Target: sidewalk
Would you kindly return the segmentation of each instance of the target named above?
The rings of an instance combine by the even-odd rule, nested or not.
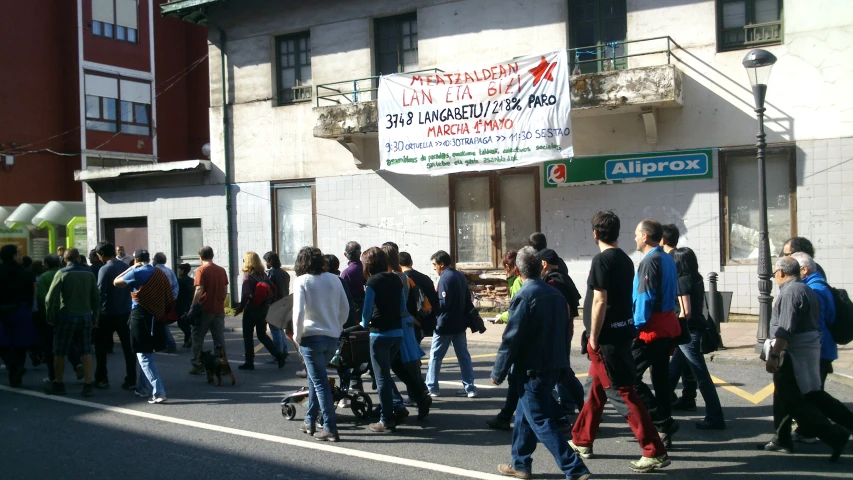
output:
[[[732,364],[745,363],[762,363],[755,350],[757,322],[729,322],[721,325],[721,335],[726,348],[705,356],[708,362],[728,363]],[[843,346],[839,346],[839,358],[833,364],[835,373],[830,375],[830,379],[849,386],[853,386],[853,343]],[[482,334],[468,334],[468,344],[472,346],[498,349],[506,325],[487,324],[487,331]],[[225,316],[225,330],[232,332],[242,332],[242,321],[241,317]],[[584,331],[583,321],[577,319],[574,326],[575,336],[579,340],[580,332]],[[574,341],[572,348],[574,354],[580,354],[578,341]],[[426,338],[425,343],[430,341]]]

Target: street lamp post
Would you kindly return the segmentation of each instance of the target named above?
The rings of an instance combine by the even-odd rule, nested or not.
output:
[[[771,70],[777,59],[772,53],[760,49],[756,49],[749,52],[742,62],[747,71],[754,95],[755,109],[759,128],[756,137],[758,172],[759,220],[758,268],[759,310],[759,322],[756,338],[756,352],[760,351],[769,334],[769,326],[772,309],[771,258],[768,230],[766,189],[766,166],[765,153],[766,147],[764,127],[765,97],[767,89],[767,82]]]

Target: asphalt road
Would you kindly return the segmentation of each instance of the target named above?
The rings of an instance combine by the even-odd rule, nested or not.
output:
[[[153,406],[118,387],[123,369],[120,353],[109,356],[113,387],[87,399],[80,396],[81,384],[66,374],[67,397],[47,397],[41,393],[46,367],[30,368],[21,389],[0,388],[0,479],[200,478],[281,479],[399,479],[498,478],[495,465],[509,461],[511,432],[487,430],[484,422],[501,408],[505,388],[491,386],[487,377],[494,360],[494,349],[472,348],[480,395],[477,399],[457,398],[452,395],[459,386],[459,368],[453,360],[446,360],[441,374],[443,396],[436,399],[431,414],[424,422],[411,419],[393,435],[372,434],[347,410],[337,410],[341,442],[334,445],[315,441],[298,431],[305,408],[297,405],[297,418],[291,422],[282,417],[279,403],[284,394],[302,386],[305,381],[295,376],[296,362],[290,362],[281,370],[262,363],[269,356],[259,354],[257,370],[248,373],[235,369],[242,362],[240,334],[226,334],[238,384],[219,387],[207,385],[203,376],[188,376],[189,354],[184,349],[177,355],[157,355],[157,362],[169,396],[168,403]],[[796,456],[758,452],[753,445],[767,441],[772,434],[770,376],[755,365],[714,365],[711,374],[727,383],[718,387],[729,428],[723,431],[697,431],[691,423],[702,419],[703,408],[679,418],[683,424],[669,453],[673,464],[658,474],[634,474],[627,463],[640,457],[640,450],[624,421],[609,406],[595,447],[597,458],[586,461],[595,478],[619,479],[662,476],[673,479],[740,478],[853,478],[853,448],[849,447],[838,464],[828,463],[829,449],[824,444],[798,445]],[[533,458],[535,478],[563,479],[549,453],[540,446]],[[826,390],[851,406],[853,389],[830,382]],[[577,373],[586,372],[587,360],[577,357],[572,359]],[[378,403],[377,392],[367,392]]]

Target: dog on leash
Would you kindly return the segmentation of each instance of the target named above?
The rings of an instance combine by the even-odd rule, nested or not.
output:
[[[200,352],[199,357],[199,363],[204,366],[208,383],[212,385],[214,376],[217,378],[217,386],[221,386],[223,375],[230,376],[232,387],[236,382],[236,378],[232,371],[226,356],[225,348],[220,346],[215,346],[213,352],[209,351]]]

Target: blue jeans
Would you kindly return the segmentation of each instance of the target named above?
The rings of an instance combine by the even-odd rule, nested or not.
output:
[[[286,336],[284,331],[273,325],[269,324],[270,331],[270,335],[274,344],[280,352],[286,353],[288,349],[286,343]]]
[[[583,386],[577,378],[574,371],[569,367],[567,372],[556,386],[558,396],[564,410],[572,410],[576,409],[579,411],[582,409],[584,400],[584,390]]]
[[[166,398],[166,392],[161,378],[158,371],[155,360],[155,355],[152,353],[137,353],[137,391],[146,394],[150,394],[154,397]]]
[[[554,404],[551,393],[555,386],[559,375],[558,372],[541,372],[535,377],[529,378],[524,368],[516,368],[512,375],[516,376],[514,381],[519,397],[519,402],[516,411],[512,440],[512,467],[521,472],[531,472],[532,455],[539,441],[547,448],[554,458],[558,466],[568,477],[581,475],[589,472],[582,460],[568,445],[566,438],[560,432],[551,410]]]
[[[430,393],[439,393],[438,373],[441,368],[442,361],[447,352],[448,348],[452,343],[460,368],[464,390],[468,393],[475,393],[473,364],[467,346],[467,341],[466,332],[450,335],[440,335],[436,332],[432,338],[432,344],[430,352],[430,357],[426,380],[426,384]]]
[[[306,424],[311,425],[315,424],[319,413],[322,413],[324,427],[327,432],[337,433],[335,408],[333,396],[326,372],[326,366],[334,355],[338,344],[338,338],[318,335],[303,337],[299,349],[304,359],[308,377],[309,396],[308,407],[305,420]]]
[[[692,372],[704,399],[706,407],[706,420],[711,423],[718,424],[725,422],[720,401],[700,348],[701,332],[690,332],[691,342],[680,346],[673,353],[669,368],[670,383],[673,387],[677,385],[678,379],[687,367]],[[695,383],[690,390],[689,384],[684,384],[684,396],[691,400],[696,398]]]
[[[167,325],[164,330],[165,330],[165,335],[166,339],[167,347],[170,351],[177,348],[175,339],[174,338],[171,332],[171,328]]]
[[[379,393],[381,412],[381,421],[387,427],[394,427],[393,388],[394,382],[391,373],[391,365],[392,361],[398,354],[402,344],[402,337],[388,337],[376,336],[370,335],[370,354]]]

